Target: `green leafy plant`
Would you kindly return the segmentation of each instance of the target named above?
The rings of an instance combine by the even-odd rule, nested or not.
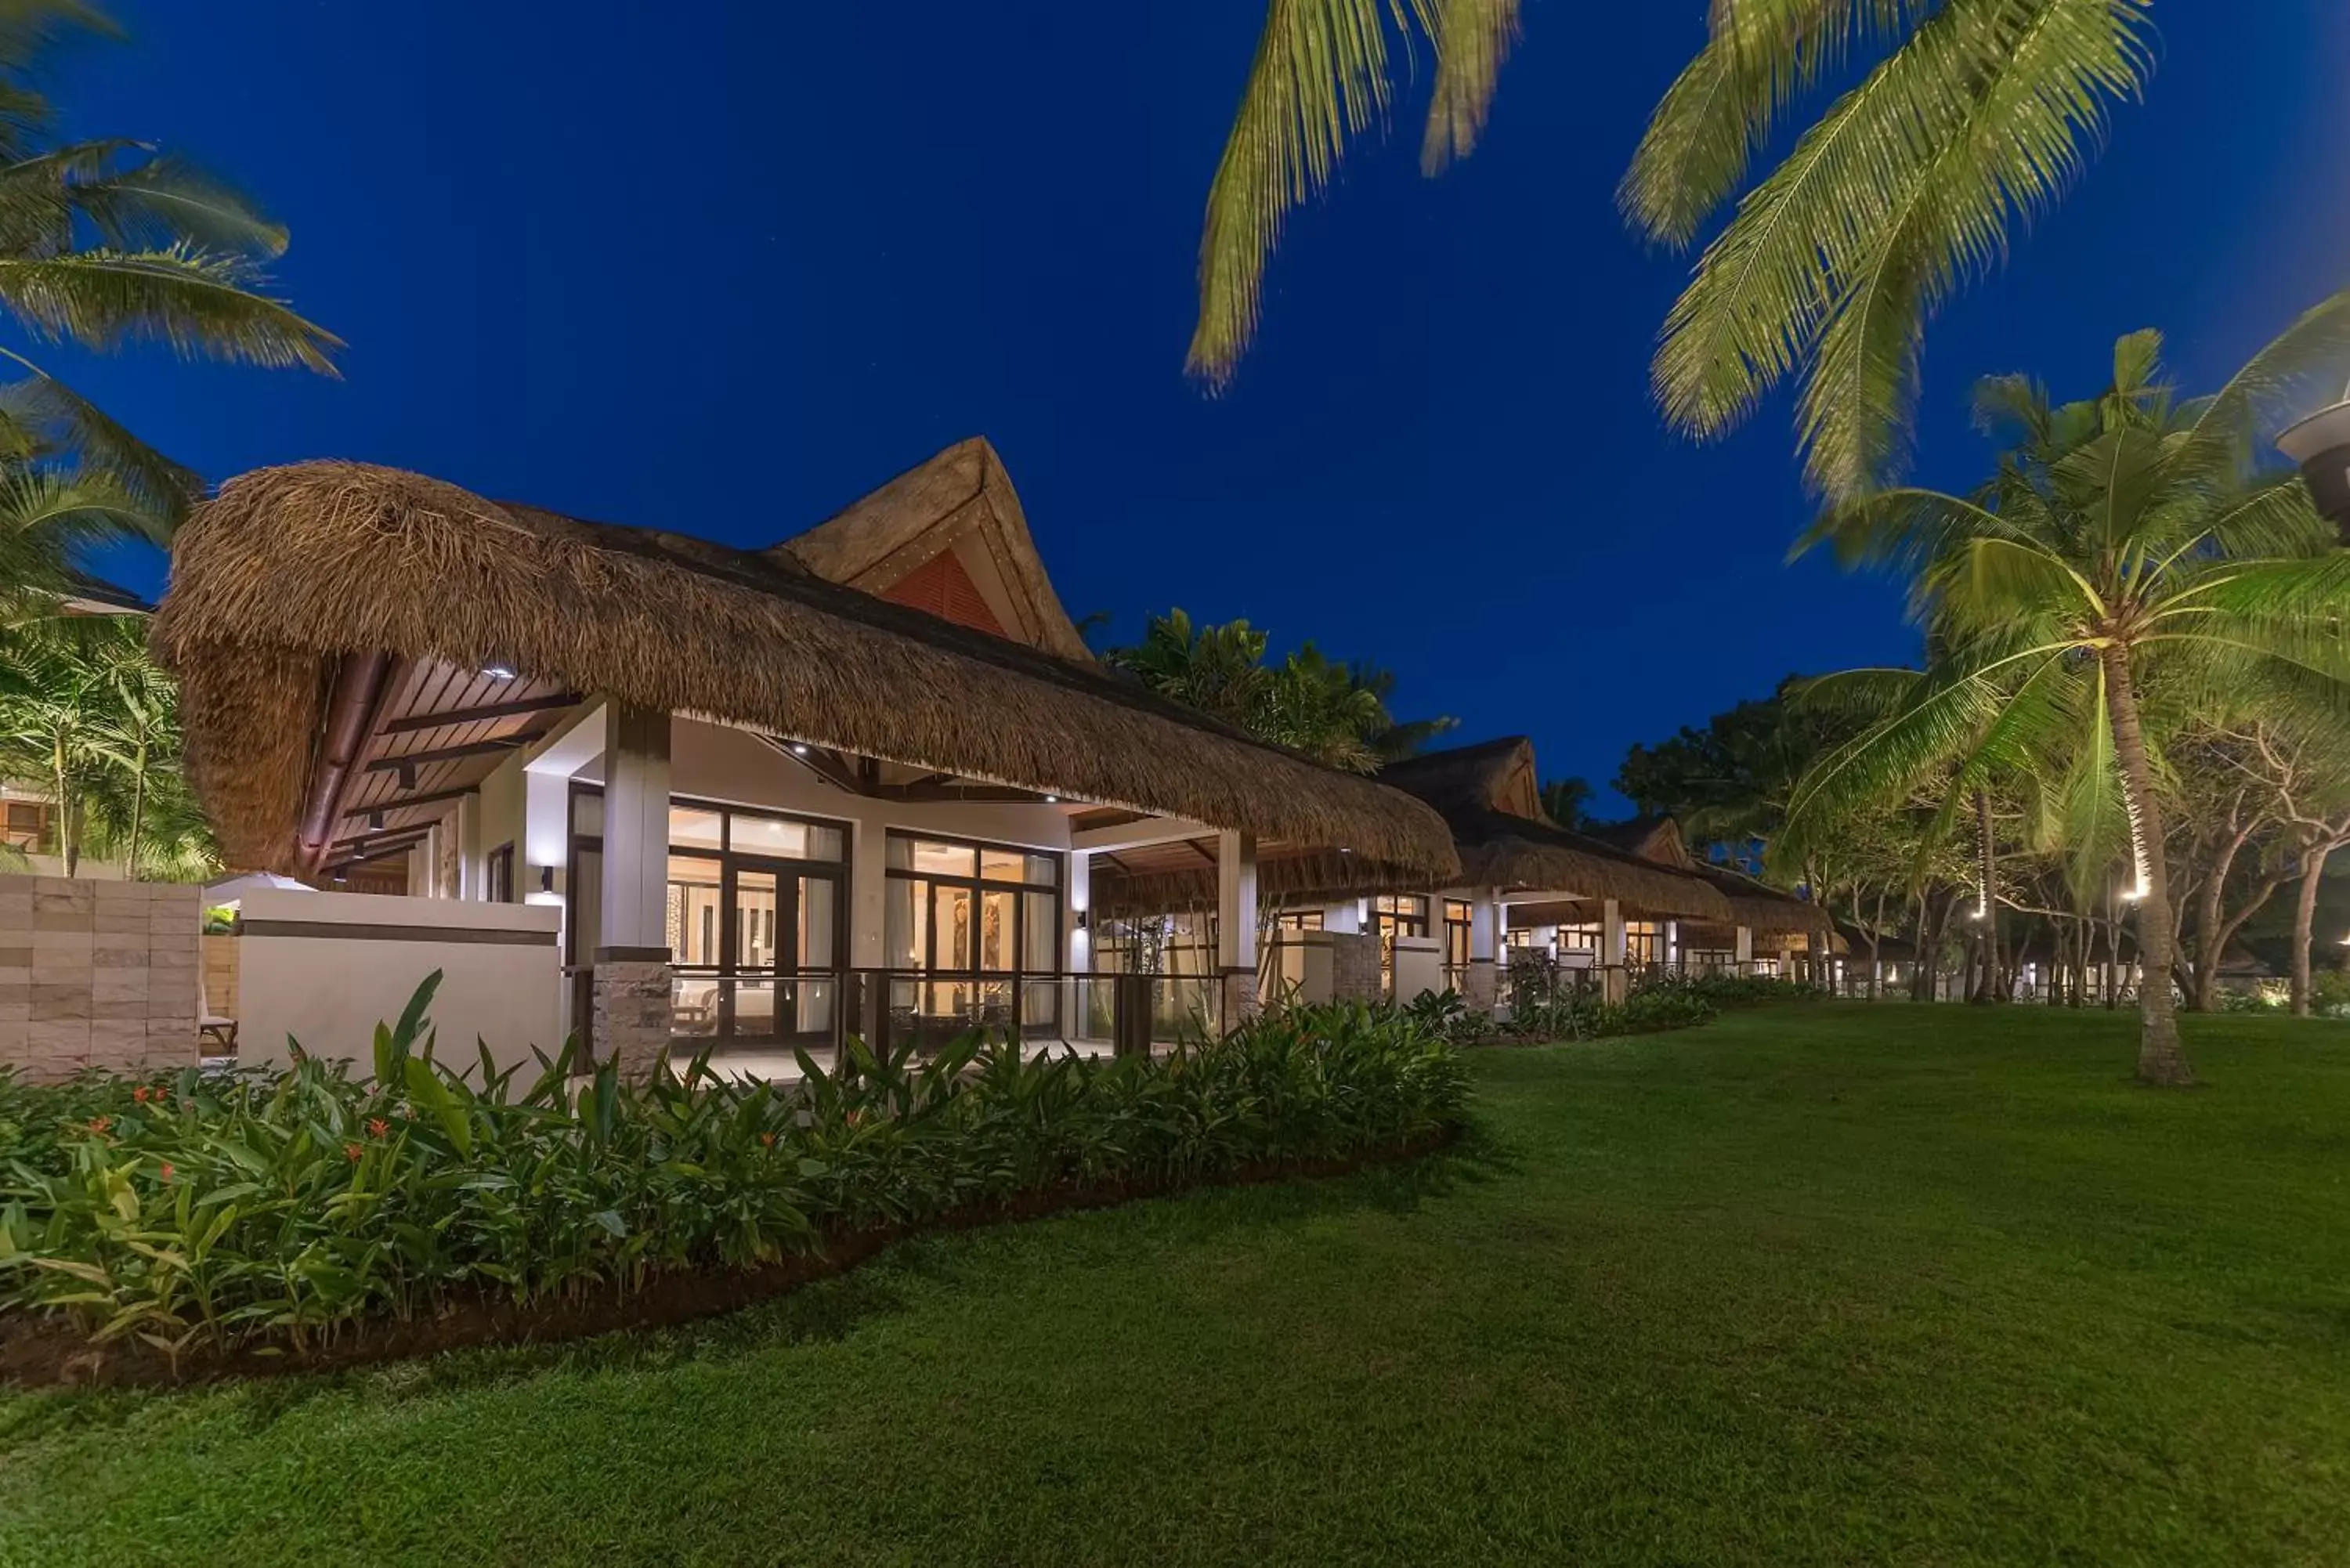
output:
[[[1297,1008],[1256,1019],[1222,1040],[1141,1061],[1028,1054],[1017,1041],[967,1036],[934,1055],[878,1054],[853,1040],[829,1066],[802,1055],[797,1085],[719,1080],[701,1059],[638,1085],[566,1051],[501,1073],[483,1050],[470,1077],[439,1059],[428,1015],[437,976],[373,1039],[369,1077],[307,1053],[288,1071],[142,1081],[99,1076],[46,1088],[0,1082],[0,1310],[72,1314],[99,1341],[134,1340],[167,1355],[263,1344],[310,1348],[369,1321],[424,1319],[459,1298],[494,1295],[527,1307],[639,1289],[666,1272],[754,1269],[823,1251],[829,1237],[1019,1204],[1074,1189],[1150,1190],[1242,1169],[1293,1167],[1430,1138],[1458,1125],[1467,1091],[1460,1058],[1439,1034],[1394,1009]]]

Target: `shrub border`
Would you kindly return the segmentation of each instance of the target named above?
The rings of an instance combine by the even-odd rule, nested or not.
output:
[[[1070,1184],[1030,1192],[1010,1201],[975,1204],[911,1223],[827,1231],[819,1250],[751,1270],[696,1270],[659,1273],[636,1289],[608,1282],[581,1301],[519,1305],[485,1291],[458,1301],[429,1321],[373,1320],[359,1324],[331,1344],[300,1351],[282,1343],[193,1353],[174,1365],[160,1352],[134,1341],[99,1345],[62,1316],[26,1317],[16,1326],[0,1314],[0,1383],[22,1390],[69,1386],[182,1387],[223,1381],[328,1373],[472,1348],[553,1345],[611,1334],[679,1324],[753,1306],[853,1269],[905,1241],[1111,1208],[1200,1190],[1328,1179],[1417,1161],[1452,1147],[1468,1129],[1463,1120],[1441,1130],[1332,1157],[1258,1162],[1190,1179],[1166,1178]]]

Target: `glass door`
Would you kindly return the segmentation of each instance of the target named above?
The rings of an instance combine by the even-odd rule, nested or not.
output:
[[[748,1041],[829,1037],[838,952],[837,880],[834,876],[809,873],[804,866],[733,856],[725,866],[723,963],[719,1034]]]

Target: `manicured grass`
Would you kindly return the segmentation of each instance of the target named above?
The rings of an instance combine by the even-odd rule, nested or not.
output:
[[[2130,1086],[2131,1022],[2106,1015],[1844,1003],[1739,1014],[1695,1033],[1476,1056],[1482,1137],[1458,1156],[1338,1182],[1227,1191],[923,1241],[785,1302],[688,1331],[185,1394],[0,1395],[0,1563],[2331,1563],[2350,1560],[2350,1026],[2230,1018],[2189,1021],[2189,1044],[2210,1086],[2179,1096]]]

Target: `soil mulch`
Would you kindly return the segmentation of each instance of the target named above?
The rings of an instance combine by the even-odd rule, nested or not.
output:
[[[755,1269],[663,1272],[633,1288],[609,1282],[577,1300],[525,1305],[489,1293],[458,1296],[426,1321],[379,1320],[342,1326],[332,1342],[298,1348],[283,1339],[228,1349],[191,1352],[176,1361],[140,1341],[93,1344],[75,1324],[57,1316],[0,1321],[0,1382],[28,1387],[65,1386],[167,1386],[225,1379],[316,1374],[476,1346],[543,1345],[679,1324],[743,1308],[845,1272],[908,1239],[1104,1208],[1197,1189],[1333,1178],[1419,1158],[1448,1147],[1460,1136],[1456,1129],[1332,1158],[1259,1164],[1194,1180],[1157,1179],[1068,1187],[1029,1194],[1009,1203],[972,1206],[914,1224],[838,1231],[827,1235],[816,1252]]]

